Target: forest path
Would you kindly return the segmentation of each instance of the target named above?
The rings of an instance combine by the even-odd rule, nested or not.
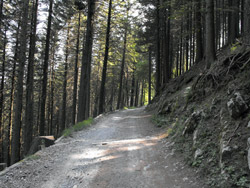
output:
[[[0,188],[4,187],[47,188],[178,188],[199,188],[203,187],[196,177],[196,173],[191,169],[187,168],[169,148],[170,143],[161,135],[162,129],[156,128],[150,121],[151,115],[142,108],[119,111],[106,116],[99,122],[90,128],[77,133],[71,138],[65,139],[61,142],[51,147],[45,149],[39,152],[33,158],[24,161],[15,167],[7,171],[4,175],[0,176]]]

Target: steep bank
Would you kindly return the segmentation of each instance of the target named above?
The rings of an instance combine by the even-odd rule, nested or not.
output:
[[[173,80],[162,90],[162,94],[158,96],[153,100],[152,104],[148,106],[148,110],[153,110],[156,115],[153,119],[159,126],[165,126],[170,139],[174,142],[173,147],[185,157],[187,163],[195,168],[207,178],[207,183],[212,187],[250,187],[249,170],[250,154],[247,142],[250,137],[250,116],[249,112],[250,100],[250,50],[239,45],[234,47],[228,48],[223,50],[218,53],[218,59],[209,70],[205,70],[204,62],[201,62],[183,75]]]

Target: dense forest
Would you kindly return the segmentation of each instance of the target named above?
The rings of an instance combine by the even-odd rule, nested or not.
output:
[[[151,102],[154,96],[160,94],[164,88],[168,87],[168,82],[186,72],[195,64],[204,63],[208,69],[216,60],[216,55],[226,46],[240,43],[248,46],[250,41],[250,0],[126,0],[77,0],[73,1],[61,0],[1,0],[0,5],[0,130],[0,161],[12,165],[27,155],[32,141],[37,136],[53,135],[57,138],[61,135],[64,129],[77,123],[100,114],[118,109],[142,106]]]

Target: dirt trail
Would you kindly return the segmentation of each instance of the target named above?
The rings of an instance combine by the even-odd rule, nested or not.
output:
[[[159,128],[154,127],[150,122],[150,115],[142,108],[138,109],[122,111],[111,114],[89,129],[76,133],[73,138],[64,139],[63,141],[51,147],[44,149],[36,154],[33,158],[23,161],[0,176],[0,188],[35,188],[126,188],[202,188],[202,185],[196,177],[197,175],[194,171],[186,167],[169,148],[170,143],[166,139],[162,139]]]

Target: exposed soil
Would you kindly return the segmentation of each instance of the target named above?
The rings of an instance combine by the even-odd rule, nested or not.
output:
[[[154,126],[151,122],[151,115],[142,108],[116,112],[105,117],[97,124],[89,128],[77,133],[71,138],[64,139],[60,142],[35,154],[35,155],[0,173],[0,188],[35,188],[49,188],[88,188],[180,188],[200,188],[205,187],[196,172],[186,166],[182,161],[182,156],[177,156],[171,148],[171,143],[166,139],[162,129]]]

